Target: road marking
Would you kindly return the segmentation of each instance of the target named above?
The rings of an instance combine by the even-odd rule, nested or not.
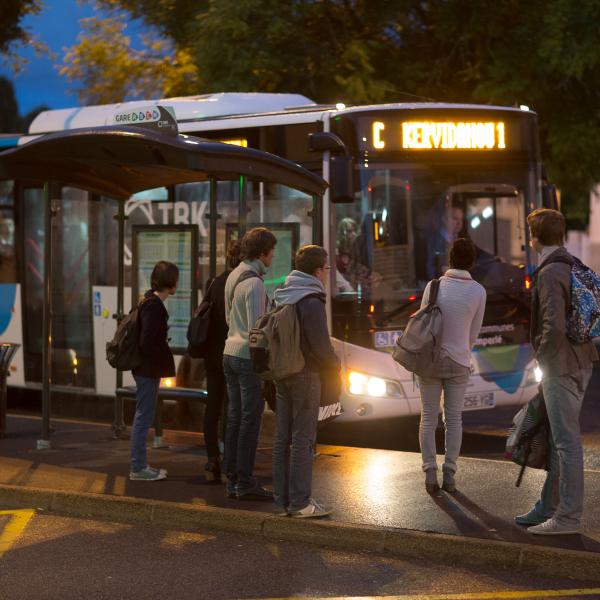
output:
[[[0,511],[0,515],[8,515],[12,517],[8,523],[0,534],[0,559],[10,549],[24,530],[29,522],[35,514],[35,511],[30,509],[20,509],[18,510],[8,510]]]
[[[382,596],[378,595],[355,597],[348,596],[332,597],[323,597],[323,600],[518,600],[532,598],[569,598],[587,596],[596,596],[600,595],[600,588],[577,588],[579,589],[510,591],[500,592],[481,592],[450,594],[435,594],[431,595],[427,594],[415,595],[388,595]],[[291,597],[263,599],[261,600],[316,600],[315,596],[308,597],[298,596],[289,596]]]

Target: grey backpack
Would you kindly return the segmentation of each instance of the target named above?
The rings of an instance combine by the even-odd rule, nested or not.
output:
[[[253,369],[263,380],[280,380],[300,372],[305,366],[305,361],[300,344],[300,325],[295,304],[285,304],[270,311],[260,317],[249,335],[249,344]]]
[[[410,317],[403,334],[398,340],[392,358],[410,372],[424,376],[432,374],[432,368],[439,355],[441,345],[443,326],[441,309],[437,304],[437,300],[440,283],[440,279],[433,279],[430,286],[429,301],[427,305],[419,310]]]

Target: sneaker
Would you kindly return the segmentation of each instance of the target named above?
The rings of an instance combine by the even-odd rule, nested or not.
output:
[[[221,482],[221,474],[220,463],[219,458],[209,458],[204,468],[204,473],[206,481],[211,481]]]
[[[544,522],[535,526],[529,527],[526,531],[535,535],[570,535],[579,533],[579,527],[560,524],[553,517]]]
[[[237,487],[236,482],[232,481],[228,479],[226,483],[226,494],[227,498],[231,499],[235,499],[237,498],[236,487]]]
[[[164,469],[158,469],[149,466],[139,471],[135,472],[131,471],[129,477],[130,480],[145,481],[156,481],[164,479],[167,477],[167,471]]]
[[[237,498],[240,500],[248,500],[269,501],[273,501],[273,492],[268,490],[257,484],[253,487],[239,489],[239,486],[237,489]]]
[[[538,525],[545,522],[547,519],[538,515],[533,508],[531,511],[525,514],[514,517],[514,520],[516,524],[529,527]]]
[[[331,514],[332,510],[325,507],[312,498],[310,498],[309,503],[306,507],[297,511],[290,513],[292,517],[297,518],[319,518],[327,516]]]
[[[288,508],[284,508],[280,506],[276,506],[275,513],[278,516],[290,516],[291,513],[289,512]]]

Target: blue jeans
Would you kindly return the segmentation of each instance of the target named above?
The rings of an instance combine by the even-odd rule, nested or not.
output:
[[[160,379],[151,378],[134,375],[137,388],[136,395],[136,408],[135,415],[132,427],[131,440],[131,471],[137,472],[147,467],[146,442],[148,432],[154,421],[159,387]]]
[[[303,371],[276,383],[277,395],[277,409],[276,413],[277,427],[273,455],[274,499],[276,505],[291,512],[301,510],[309,504],[312,486],[313,457],[320,403],[321,387],[319,374],[308,370]]]
[[[260,431],[262,416],[265,404],[263,395],[262,380],[254,373],[251,361],[240,357],[225,355],[223,363],[229,401],[225,439],[224,469],[230,482],[237,484],[238,491],[256,486],[252,476]]]
[[[555,377],[549,376],[543,378],[542,387],[553,440],[548,459],[548,470],[541,496],[534,509],[539,516],[547,518],[554,517],[558,523],[575,527],[579,526],[583,508],[584,483],[583,454],[579,418],[584,394],[591,376],[591,368],[572,375]]]

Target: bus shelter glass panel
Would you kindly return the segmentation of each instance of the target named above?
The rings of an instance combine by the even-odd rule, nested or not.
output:
[[[17,267],[15,243],[15,228],[14,193],[14,181],[2,181],[0,184],[0,284],[11,283],[17,282]]]
[[[293,261],[295,254],[299,247],[313,243],[313,197],[300,191],[283,185],[252,182],[248,187],[249,198],[248,205],[248,228],[255,226],[265,226],[272,230],[278,240],[272,265],[265,277],[265,283],[269,294],[282,285],[287,275],[293,268]]]
[[[133,227],[137,226],[158,225],[170,224],[170,213],[172,210],[172,203],[169,198],[169,190],[165,187],[149,189],[133,195],[125,204],[125,215],[126,217],[124,258],[125,268],[124,274],[125,286],[127,287],[132,285],[132,274],[131,270],[132,262],[132,235]]]
[[[198,182],[179,185],[175,186],[175,207],[174,211],[175,219],[178,223],[183,223],[186,217],[191,224],[197,225],[199,245],[198,254],[198,273],[199,289],[204,293],[210,280],[210,182]],[[216,275],[228,269],[226,264],[228,233],[233,223],[237,229],[237,223],[239,219],[239,186],[237,181],[218,181],[216,185],[217,214],[215,217],[217,221],[216,238]]]
[[[92,317],[89,263],[89,228],[88,195],[83,191],[72,188],[62,188],[61,198],[53,201],[55,212],[52,222],[53,247],[52,266],[53,305],[52,336],[52,377],[53,384],[94,388]],[[41,381],[42,335],[42,317],[44,297],[44,196],[42,188],[26,188],[23,193],[24,309],[27,316],[24,322],[26,378],[31,381]]]
[[[364,323],[352,323],[352,319],[342,318],[337,324],[346,330],[342,335],[347,339],[352,337],[351,330],[366,331],[369,327],[400,328],[405,326],[408,318],[418,307],[423,290],[428,281],[443,274],[448,267],[448,248],[457,237],[470,237],[477,247],[477,259],[471,275],[486,287],[488,294],[486,321],[527,320],[528,316],[525,282],[526,244],[524,198],[529,195],[527,172],[523,167],[441,164],[375,165],[359,169],[360,186],[354,204],[336,205],[335,313],[363,317]],[[502,197],[488,193],[492,183],[513,186],[517,193]],[[356,311],[352,308],[357,302],[364,310]]]
[[[53,220],[53,269],[52,273],[53,297],[53,319],[52,336],[53,358],[53,382],[57,384],[85,387],[94,387],[92,306],[91,295],[89,261],[89,209],[88,194],[84,191],[73,188],[62,188],[62,199],[54,204],[58,209]]]
[[[25,370],[26,379],[30,381],[41,381],[42,329],[42,315],[44,296],[44,195],[42,189],[30,187],[23,190],[22,214],[23,218],[23,311],[27,318],[23,319]]]

